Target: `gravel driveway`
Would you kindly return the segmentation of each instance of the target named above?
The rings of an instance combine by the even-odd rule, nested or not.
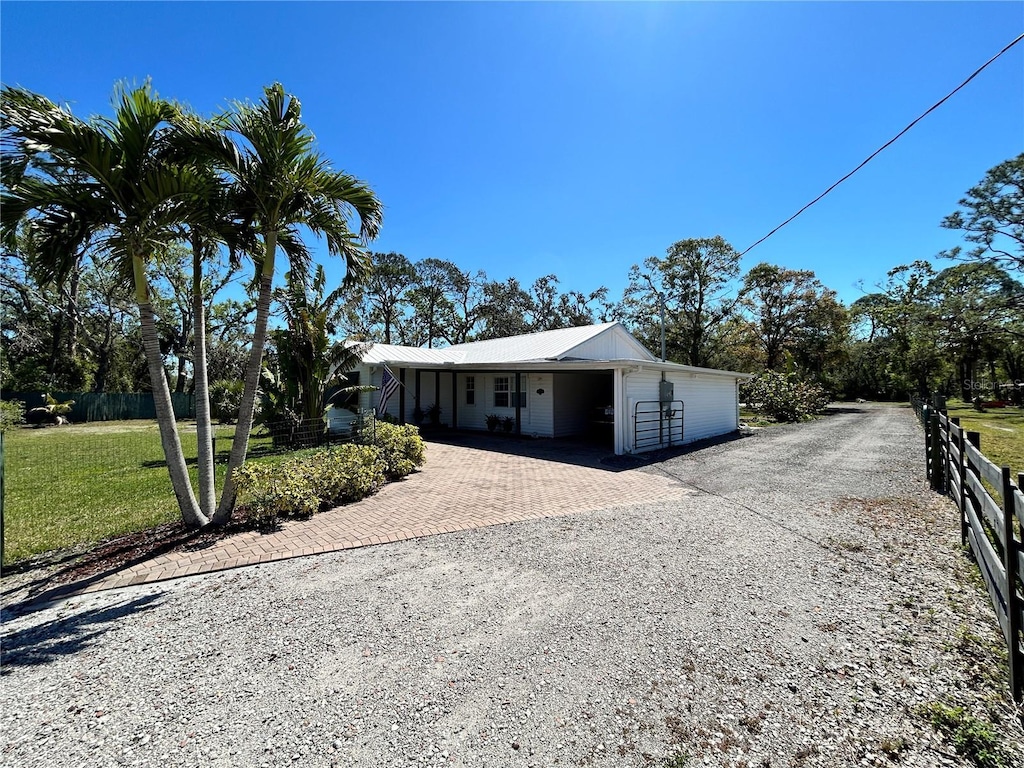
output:
[[[910,409],[865,406],[662,460],[636,470],[667,474],[695,489],[683,497],[292,560],[136,588],[87,595],[9,618],[4,622],[2,766],[464,766],[741,766],[966,765],[919,714],[920,705],[938,701],[965,706],[1001,729],[1008,759],[1024,764],[1021,732],[1006,701],[1005,670],[990,668],[1000,641],[992,612],[960,553],[955,510],[922,483],[922,440]]]

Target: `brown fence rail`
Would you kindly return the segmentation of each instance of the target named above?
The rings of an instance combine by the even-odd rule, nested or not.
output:
[[[1024,523],[1024,473],[1018,474],[1014,484],[1009,467],[998,467],[981,452],[979,433],[962,429],[957,418],[948,418],[941,408],[918,401],[912,402],[925,430],[927,476],[933,490],[951,496],[960,511],[961,539],[976,561],[985,583],[1008,650],[1011,693],[1015,702],[1024,702],[1024,644],[1021,639],[1024,620],[1024,547],[1021,540]]]

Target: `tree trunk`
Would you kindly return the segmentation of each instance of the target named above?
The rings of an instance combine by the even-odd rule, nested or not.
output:
[[[183,352],[177,356],[177,374],[175,384],[175,393],[182,394],[185,392],[185,387],[186,377],[184,373],[186,358]]]
[[[67,354],[69,359],[74,360],[78,355],[78,339],[80,323],[78,305],[78,298],[81,276],[81,267],[77,263],[71,273],[70,284],[67,294],[67,308],[66,312],[68,323],[67,346]]]
[[[199,505],[203,515],[208,519],[213,519],[215,512],[216,495],[213,444],[213,431],[209,395],[206,353],[205,307],[202,292],[202,257],[204,244],[201,237],[193,236],[192,242],[193,258],[193,275],[192,294],[193,310],[194,360],[193,383],[195,390],[195,410],[197,437],[197,455],[199,498]]]
[[[258,296],[253,339],[245,374],[243,394],[239,410],[235,433],[220,502],[212,522],[219,525],[228,522],[234,509],[237,493],[233,472],[244,464],[251,430],[254,418],[254,410],[262,366],[263,352],[266,339],[272,292],[277,235],[275,230],[264,232],[265,252]]]
[[[137,302],[140,315],[140,328],[150,376],[155,407],[162,445],[172,485],[184,523],[187,527],[194,528],[204,526],[208,521],[198,506],[190,481],[175,421],[170,393],[164,369],[155,319],[142,259],[136,256],[132,257]]]

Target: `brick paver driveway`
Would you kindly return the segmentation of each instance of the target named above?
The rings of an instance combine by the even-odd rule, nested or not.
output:
[[[75,591],[94,591],[169,579],[254,564],[519,521],[605,509],[642,502],[678,498],[695,492],[674,479],[601,463],[602,450],[560,441],[516,442],[488,436],[453,438],[462,444],[432,442],[427,445],[427,462],[422,470],[360,502],[342,506],[306,520],[286,520],[279,530],[268,533],[250,531],[227,537],[199,551],[180,550],[161,555],[97,580],[84,582]]]

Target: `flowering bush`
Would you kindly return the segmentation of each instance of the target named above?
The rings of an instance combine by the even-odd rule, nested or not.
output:
[[[740,397],[748,407],[776,421],[793,422],[803,420],[820,411],[830,400],[828,393],[818,384],[804,380],[795,374],[784,374],[772,371],[768,371],[741,383]]]

